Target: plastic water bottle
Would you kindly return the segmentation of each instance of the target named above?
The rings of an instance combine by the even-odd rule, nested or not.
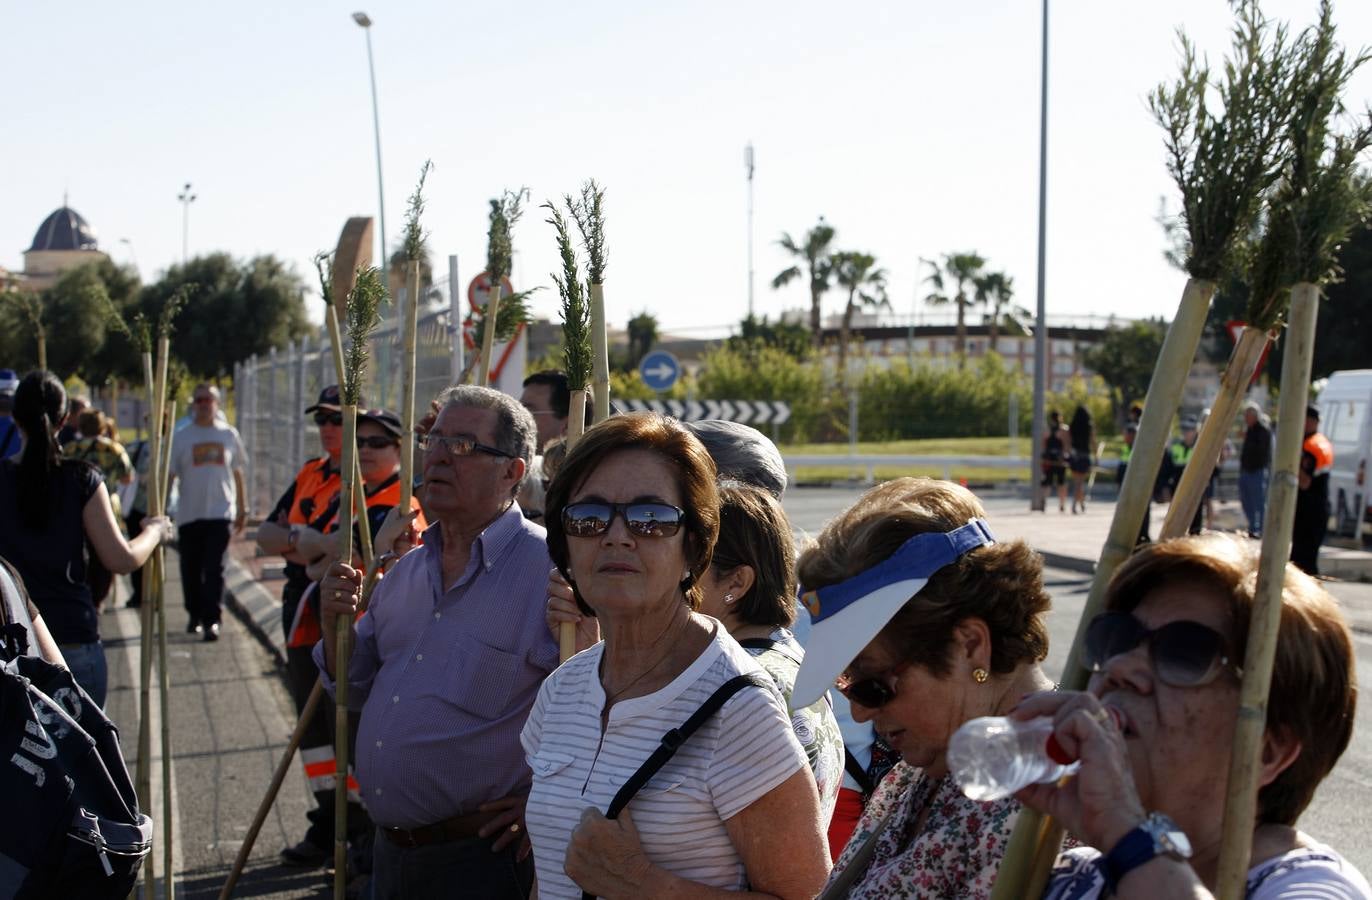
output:
[[[1067,757],[1053,737],[1053,719],[1045,717],[1026,721],[999,717],[979,717],[964,723],[951,737],[947,751],[947,761],[950,772],[966,796],[977,801],[991,801],[1005,798],[1031,784],[1055,781],[1079,769],[1079,764]]]

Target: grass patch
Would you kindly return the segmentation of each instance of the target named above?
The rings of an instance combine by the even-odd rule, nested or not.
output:
[[[988,437],[913,439],[878,442],[857,442],[857,455],[1016,456],[1025,459],[1038,456],[1030,452],[1032,440],[1028,435],[1011,440],[1008,436]],[[877,481],[909,476],[943,478],[977,484],[1024,482],[1031,477],[1030,466],[1016,469],[970,465],[944,467],[940,466],[907,466],[877,465],[873,474]],[[796,483],[807,484],[866,479],[866,466],[801,466],[794,470]],[[780,446],[783,455],[820,455],[847,456],[852,448],[846,443],[803,443]],[[1118,447],[1110,441],[1101,456],[1106,459],[1118,459]],[[1038,468],[1034,466],[1034,477],[1038,477]]]

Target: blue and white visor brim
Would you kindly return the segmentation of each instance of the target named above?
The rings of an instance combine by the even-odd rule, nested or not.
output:
[[[877,635],[900,609],[927,584],[928,578],[901,581],[886,585],[836,613],[812,625],[802,665],[798,672],[791,698],[791,708],[802,709],[818,701],[853,660]]]

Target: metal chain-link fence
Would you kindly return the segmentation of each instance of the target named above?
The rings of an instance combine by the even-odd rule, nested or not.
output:
[[[302,410],[315,403],[323,387],[337,383],[330,342],[325,329],[264,356],[255,356],[234,366],[236,424],[248,453],[247,480],[250,509],[255,516],[266,515],[306,460],[320,455],[317,425]],[[416,335],[416,420],[427,411],[430,400],[458,378],[451,310],[430,308],[419,313]],[[374,333],[363,393],[363,405],[368,408],[383,408],[399,413],[403,351],[395,317],[390,318]]]

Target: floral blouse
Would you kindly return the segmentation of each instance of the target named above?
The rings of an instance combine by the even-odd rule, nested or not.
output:
[[[901,763],[896,765],[877,788],[830,877],[837,878],[888,815],[895,813],[880,838],[867,870],[847,894],[851,900],[876,900],[880,898],[989,898],[999,865],[1021,804],[1011,798],[989,802],[973,801],[964,795],[950,775],[934,782],[924,776],[923,770]],[[910,828],[926,804],[929,811],[921,832],[910,835]]]

